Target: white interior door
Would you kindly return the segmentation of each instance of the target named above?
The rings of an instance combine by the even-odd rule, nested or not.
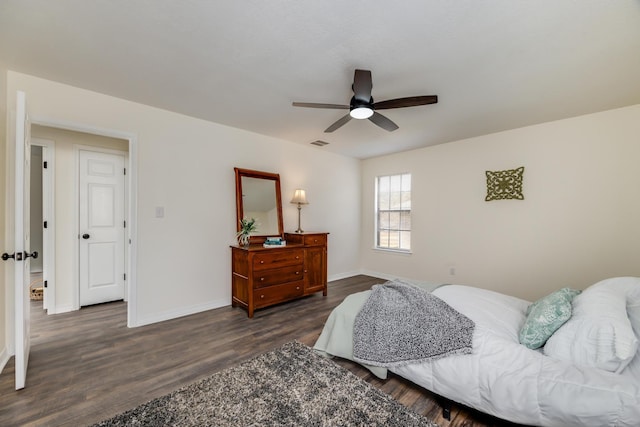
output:
[[[16,117],[15,160],[15,218],[14,222],[15,252],[14,284],[15,288],[15,389],[21,389],[25,386],[30,347],[30,300],[29,296],[30,272],[29,258],[35,254],[30,254],[30,245],[29,228],[30,220],[29,215],[30,199],[29,194],[30,186],[30,125],[26,111],[26,96],[24,92],[17,92]]]
[[[125,238],[124,170],[125,158],[124,154],[117,154],[79,150],[79,265],[80,305],[82,306],[124,299],[125,252],[124,250]]]

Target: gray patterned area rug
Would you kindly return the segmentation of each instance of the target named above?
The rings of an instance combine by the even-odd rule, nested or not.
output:
[[[413,426],[438,427],[435,423],[413,412],[390,397],[335,363],[318,355],[310,348],[298,342],[290,342],[275,350],[263,354],[241,364],[223,371],[100,423],[95,426],[387,426],[409,427]]]

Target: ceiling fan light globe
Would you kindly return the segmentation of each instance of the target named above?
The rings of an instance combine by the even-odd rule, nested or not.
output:
[[[349,113],[352,118],[359,119],[367,119],[372,116],[374,112],[371,108],[367,107],[356,107],[358,108],[353,108]]]

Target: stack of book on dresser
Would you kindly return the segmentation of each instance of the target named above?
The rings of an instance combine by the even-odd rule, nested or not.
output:
[[[281,238],[283,237],[267,237],[263,245],[266,248],[268,248],[286,246],[286,241]]]

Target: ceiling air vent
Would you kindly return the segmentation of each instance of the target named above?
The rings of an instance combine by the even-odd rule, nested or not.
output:
[[[318,140],[317,140],[310,143],[311,145],[315,145],[321,147],[329,144],[329,143],[324,141]]]

